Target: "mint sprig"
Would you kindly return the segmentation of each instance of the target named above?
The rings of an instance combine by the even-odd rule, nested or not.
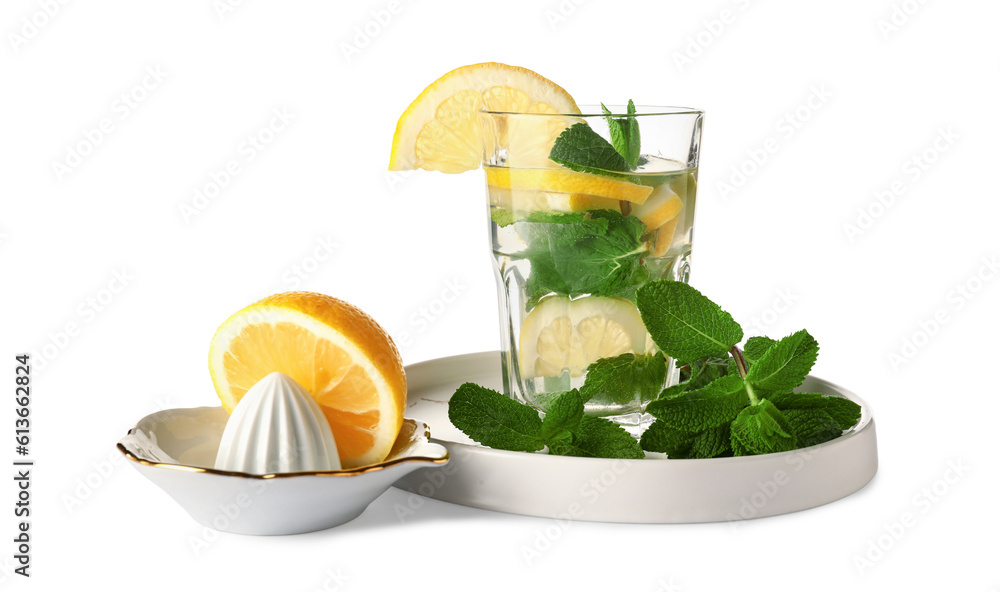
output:
[[[641,143],[638,122],[635,116],[636,109],[633,101],[629,100],[627,108],[627,117],[615,117],[602,102],[601,107],[609,128],[609,132],[614,149],[620,154],[629,166],[631,170],[635,170],[640,158],[640,147]]]
[[[626,174],[635,171],[642,158],[640,154],[641,140],[635,106],[632,100],[629,100],[626,115],[616,117],[602,102],[601,107],[608,125],[611,141],[610,143],[585,122],[577,123],[564,130],[556,140],[549,154],[550,160],[575,171],[627,179],[634,182],[641,182],[641,177]]]
[[[860,417],[860,406],[849,399],[791,392],[800,386],[815,363],[819,348],[815,339],[804,329],[777,341],[766,337],[751,337],[742,351],[736,344],[742,339],[742,330],[730,315],[695,289],[684,284],[664,280],[647,284],[639,290],[636,301],[647,329],[660,349],[666,354],[681,360],[690,360],[689,381],[664,390],[646,409],[656,418],[642,441],[643,449],[689,458],[706,458],[730,453],[736,456],[784,451],[825,442],[838,436],[855,425]],[[729,450],[691,445],[719,435],[721,426],[728,426],[730,437]],[[721,367],[720,351],[733,356],[724,374]],[[723,374],[705,385],[705,372]]]
[[[608,420],[583,415],[585,399],[576,389],[566,392],[553,399],[543,420],[536,410],[509,398],[491,389],[472,383],[464,383],[452,396],[449,406],[449,421],[469,437],[485,446],[512,451],[534,452],[547,447],[549,453],[557,455],[636,459],[645,456],[638,442],[624,429]]]

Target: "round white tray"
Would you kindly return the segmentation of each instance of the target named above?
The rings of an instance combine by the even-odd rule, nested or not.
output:
[[[737,520],[782,514],[811,508],[843,498],[865,486],[877,472],[876,430],[870,407],[856,395],[832,383],[810,376],[801,390],[846,397],[862,405],[862,417],[857,426],[833,441],[785,453],[712,459],[669,459],[653,454],[642,460],[598,459],[496,450],[478,445],[454,427],[447,418],[447,401],[461,383],[472,382],[501,391],[500,352],[483,352],[433,360],[406,366],[409,395],[407,416],[428,423],[433,440],[448,447],[452,461],[443,469],[413,472],[395,483],[396,487],[431,498],[484,509],[549,518],[638,523],[683,523]]]

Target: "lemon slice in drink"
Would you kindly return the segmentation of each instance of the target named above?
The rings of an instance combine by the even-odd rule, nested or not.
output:
[[[458,68],[446,74],[427,87],[411,104],[400,117],[393,140],[388,170],[413,170],[419,168],[450,173],[458,173],[478,168],[482,160],[483,146],[479,129],[478,112],[484,108],[493,111],[525,113],[579,114],[579,108],[569,94],[555,83],[527,69],[498,63],[481,63]],[[551,145],[567,124],[540,117],[535,124],[528,120],[518,129],[504,131],[517,137],[504,139],[524,148],[516,151],[522,162],[508,164],[516,166],[544,165]]]
[[[530,190],[507,190],[496,188],[491,188],[489,195],[491,205],[512,210],[519,213],[528,213],[536,211],[576,212],[600,209],[619,209],[619,201],[608,198],[576,193],[565,193]]]
[[[677,209],[676,214],[661,225],[656,229],[655,245],[652,253],[654,257],[660,257],[666,254],[673,244],[677,227],[682,217],[684,202],[690,203],[690,196],[695,194],[697,183],[692,173],[687,173],[670,182],[669,189],[676,194],[681,201],[681,205]],[[651,202],[655,199],[651,197],[647,203]],[[670,212],[664,212],[665,216]]]
[[[571,376],[582,376],[589,365],[599,359],[628,353],[643,354],[646,348],[647,334],[638,311],[633,303],[623,298],[589,296],[572,300],[568,297],[554,295],[545,298],[529,313],[522,324],[519,343],[519,359],[521,375],[524,379],[561,375],[567,370]]]
[[[652,192],[654,188],[608,177],[564,169],[525,169],[498,167],[488,167],[486,170],[487,182],[491,187],[499,189],[516,189],[583,194],[617,200],[623,200],[638,204],[644,203]]]

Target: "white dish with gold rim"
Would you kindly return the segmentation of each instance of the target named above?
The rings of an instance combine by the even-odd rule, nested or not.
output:
[[[429,431],[424,423],[407,419],[387,459],[377,464],[346,470],[285,473],[263,475],[215,470],[214,465],[222,434],[229,416],[221,406],[163,410],[142,418],[118,444],[118,448],[138,470],[178,502],[197,522],[216,530],[241,534],[270,535],[291,534],[321,530],[342,524],[358,516],[398,479],[418,469],[446,464],[449,459],[448,450],[440,444],[429,442]]]

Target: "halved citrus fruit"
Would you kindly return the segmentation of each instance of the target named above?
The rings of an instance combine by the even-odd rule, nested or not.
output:
[[[579,109],[572,97],[558,85],[528,69],[497,63],[480,63],[461,67],[449,72],[430,85],[410,104],[398,121],[391,150],[389,170],[412,170],[420,168],[448,173],[458,173],[478,168],[482,160],[483,149],[477,113],[484,108],[493,111],[524,113],[579,114]],[[504,138],[523,148],[516,150],[521,160],[516,166],[526,166],[547,160],[548,150],[566,124],[539,117],[535,122],[520,119],[518,129],[505,129],[505,134],[517,136]]]
[[[599,359],[628,353],[643,354],[646,348],[646,330],[638,311],[632,302],[623,298],[589,296],[573,300],[565,296],[552,295],[545,298],[527,315],[522,325],[519,343],[519,361],[522,378],[559,376],[568,371],[571,376],[582,376],[589,365]]]
[[[308,292],[289,292],[269,296],[235,313],[219,327],[209,348],[209,368],[214,385],[224,407],[230,412],[253,385],[272,372],[282,372],[294,379],[317,401],[330,423],[343,467],[350,468],[380,462],[387,456],[402,426],[406,395],[406,380],[400,355],[388,334],[368,315],[353,305],[327,295]]]

